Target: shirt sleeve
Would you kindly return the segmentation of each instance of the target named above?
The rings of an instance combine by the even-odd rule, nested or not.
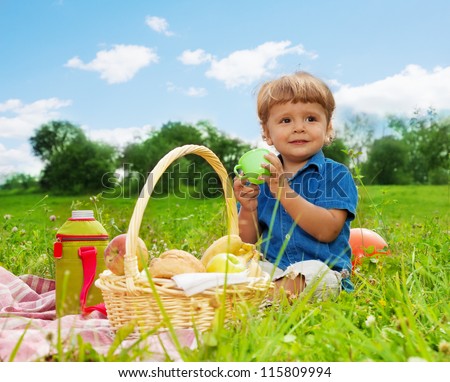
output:
[[[348,219],[353,220],[356,215],[356,210],[358,198],[357,189],[353,178],[348,168],[341,164],[335,163],[336,164],[327,166],[324,175],[322,187],[321,186],[322,193],[321,197],[316,200],[315,204],[326,209],[342,209],[348,211]]]

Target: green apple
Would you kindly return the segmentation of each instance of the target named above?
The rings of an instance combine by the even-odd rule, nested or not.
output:
[[[242,272],[246,270],[246,266],[239,261],[238,257],[233,254],[229,253],[220,253],[211,258],[206,267],[206,272],[231,273],[237,273]]]

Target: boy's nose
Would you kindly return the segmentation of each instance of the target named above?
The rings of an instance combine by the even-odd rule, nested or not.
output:
[[[293,128],[293,132],[299,132],[304,131],[305,127],[304,129],[304,123],[301,121],[294,123]]]

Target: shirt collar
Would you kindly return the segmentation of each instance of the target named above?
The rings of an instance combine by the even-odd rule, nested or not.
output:
[[[316,168],[320,171],[323,166],[325,162],[325,157],[322,150],[320,150],[320,151],[313,155],[308,161],[305,165],[300,171],[309,167],[310,166],[316,166]]]
[[[320,151],[313,155],[301,169],[288,180],[293,180],[296,176],[305,171],[309,168],[311,167],[315,167],[319,172],[321,171],[325,163],[325,157],[322,150],[320,150]],[[279,156],[280,158],[281,160],[281,156]]]

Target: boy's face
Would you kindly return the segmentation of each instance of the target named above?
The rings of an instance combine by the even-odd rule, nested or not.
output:
[[[331,129],[331,124],[327,123],[326,113],[321,105],[317,103],[295,103],[289,102],[284,104],[278,104],[271,107],[268,120],[264,127],[264,131],[267,143],[274,146],[283,158],[284,164],[300,164],[304,165],[308,159],[322,149],[327,139],[327,134]]]

